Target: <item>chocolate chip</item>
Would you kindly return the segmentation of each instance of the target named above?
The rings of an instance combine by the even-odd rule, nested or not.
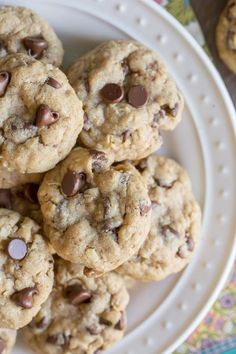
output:
[[[46,317],[42,317],[42,319],[41,319],[35,323],[35,327],[42,330],[46,329],[48,326],[49,322]]]
[[[10,209],[12,208],[11,195],[10,189],[0,189],[0,207],[3,208]]]
[[[101,333],[101,328],[98,327],[98,325],[94,324],[93,325],[86,327],[87,331],[92,335],[97,335]]]
[[[4,350],[6,347],[6,343],[1,337],[0,340],[0,354],[2,354]]]
[[[68,348],[70,341],[71,336],[67,336],[63,333],[59,333],[57,334],[51,335],[47,337],[47,343],[59,346],[64,349]]]
[[[83,115],[84,120],[84,124],[83,128],[85,131],[89,131],[90,127],[91,129],[92,124],[87,114],[88,113],[84,113],[84,117]]]
[[[170,183],[166,183],[166,182],[158,178],[154,178],[155,181],[158,186],[163,188],[168,189],[172,188],[174,184],[174,181]]]
[[[24,38],[23,41],[24,46],[28,53],[28,55],[29,55],[36,59],[40,59],[42,57],[43,51],[47,49],[48,47],[48,42],[41,36],[36,36],[34,37],[30,36]]]
[[[161,105],[161,110],[163,110],[167,113],[165,114],[173,115],[171,116],[176,117],[178,113],[179,105],[177,102],[172,109],[168,104],[166,104],[162,106]]]
[[[187,257],[186,256],[184,250],[182,245],[181,248],[180,246],[176,254],[177,256],[183,259]]]
[[[147,91],[144,86],[140,85],[135,85],[130,88],[128,94],[128,103],[134,107],[136,108],[140,108],[144,106],[147,102],[148,98],[148,94]]]
[[[110,232],[111,232],[111,234],[113,238],[116,243],[119,243],[119,236],[118,231],[119,233],[119,227],[115,228],[108,222],[109,223],[105,223],[103,227],[103,231],[107,233]]]
[[[37,194],[39,189],[39,185],[34,183],[29,183],[25,185],[24,190],[24,194],[25,198],[29,200],[31,203],[38,204],[38,198]]]
[[[160,109],[158,113],[154,114],[153,122],[156,123],[160,123],[158,122],[166,116],[166,115],[165,111],[162,109]]]
[[[140,215],[143,216],[144,216],[149,213],[149,212],[152,208],[150,203],[150,205],[141,204],[139,208],[140,208]]]
[[[75,284],[67,287],[65,292],[66,296],[71,304],[74,305],[76,305],[87,302],[91,299],[91,294],[90,290],[86,289],[83,289],[79,284]]]
[[[12,238],[8,244],[7,251],[10,258],[14,260],[20,260],[24,259],[26,255],[28,250],[27,245],[23,239],[18,238],[14,238],[13,240]]]
[[[188,251],[192,252],[194,250],[195,246],[194,239],[193,241],[192,237],[188,236],[186,242],[188,250]]]
[[[130,130],[125,130],[122,134],[123,142],[125,142],[129,139],[131,135]]]
[[[5,49],[5,46],[3,40],[0,40],[0,51]]]
[[[16,305],[17,305],[25,309],[31,309],[33,306],[33,298],[34,296],[39,294],[39,292],[36,287],[29,287],[14,293],[11,297],[12,301],[14,301]]]
[[[62,190],[65,195],[69,197],[73,196],[78,193],[85,184],[86,182],[86,177],[85,173],[81,172],[79,173],[72,171],[68,171],[64,176],[62,182]]]
[[[99,172],[105,164],[107,161],[107,157],[105,153],[101,151],[94,150],[90,150],[92,151],[90,152],[93,160],[95,160],[92,163],[92,171],[95,172]]]
[[[165,225],[163,226],[162,226],[161,230],[162,234],[166,240],[166,241],[170,241],[177,237],[177,238],[179,237],[179,233],[170,226],[169,225]]]
[[[126,326],[127,320],[125,312],[121,312],[121,316],[119,321],[118,322],[115,326],[115,329],[120,330],[124,330]]]
[[[61,88],[62,85],[56,80],[54,78],[50,77],[48,77],[46,81],[45,82],[45,83],[54,88],[57,89]]]
[[[124,89],[120,85],[113,83],[108,83],[102,88],[100,92],[104,100],[105,100],[111,103],[117,103],[121,101],[123,99],[124,95]]]
[[[1,71],[0,74],[0,97],[3,97],[4,96],[8,85],[9,85],[10,79],[11,77],[9,72],[5,71]]]
[[[51,111],[51,110],[48,105],[42,104],[38,107],[35,118],[35,125],[39,128],[41,127],[50,125],[56,122],[59,118],[59,113]]]

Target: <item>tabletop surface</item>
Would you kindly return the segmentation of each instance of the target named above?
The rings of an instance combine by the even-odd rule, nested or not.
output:
[[[236,107],[236,75],[231,72],[224,64],[220,59],[218,55],[216,46],[215,41],[215,32],[217,23],[220,15],[223,9],[227,2],[227,0],[192,0],[192,6],[200,24],[202,29],[209,49],[213,58],[214,62],[221,74],[227,86]]]

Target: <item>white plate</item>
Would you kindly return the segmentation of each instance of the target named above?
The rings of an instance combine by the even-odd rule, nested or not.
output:
[[[14,1],[8,0],[8,4],[29,6],[36,10],[54,26],[64,43],[66,50],[66,64],[96,45],[101,41],[114,38],[132,37],[155,49],[160,53],[185,96],[186,104],[184,119],[174,133],[165,134],[163,153],[175,158],[185,166],[191,175],[195,192],[204,210],[202,241],[197,253],[190,266],[181,274],[169,278],[161,283],[141,284],[132,291],[132,297],[128,312],[129,326],[128,333],[124,339],[108,353],[117,354],[170,353],[191,333],[212,305],[224,283],[232,266],[235,252],[235,236],[236,185],[235,132],[235,111],[222,81],[210,61],[198,45],[174,19],[150,0],[68,0]],[[15,354],[31,353],[20,344],[14,350]],[[7,2],[0,0],[0,5]]]

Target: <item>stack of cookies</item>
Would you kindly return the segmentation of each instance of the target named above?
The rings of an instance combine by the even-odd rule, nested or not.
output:
[[[183,109],[183,98],[158,55],[141,44],[130,40],[109,41],[102,44],[76,61],[67,71],[67,77],[59,68],[63,59],[63,48],[53,29],[42,19],[29,9],[16,7],[0,7],[0,225],[0,328],[0,354],[9,354],[14,344],[17,329],[24,327],[23,335],[29,345],[38,354],[97,354],[105,350],[121,339],[126,327],[126,308],[129,301],[128,288],[133,279],[141,281],[158,281],[184,268],[192,258],[198,242],[201,218],[200,209],[195,199],[187,172],[173,160],[153,154],[162,144],[161,131],[173,130],[181,120]]]

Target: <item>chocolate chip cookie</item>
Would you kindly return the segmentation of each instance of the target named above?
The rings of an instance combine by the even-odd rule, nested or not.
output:
[[[99,278],[86,277],[84,274],[83,266],[60,260],[56,265],[56,282],[52,293],[49,298],[31,324],[24,329],[24,335],[35,352],[43,354],[80,354],[84,353],[89,354],[94,354],[106,349],[122,338],[126,325],[126,319],[125,310],[129,300],[129,296],[124,284],[123,279],[117,274],[110,272]]]
[[[23,184],[30,183],[34,183],[39,184],[43,178],[43,174],[38,173],[32,174],[22,174],[18,172],[14,171],[11,171],[4,167],[0,166],[0,188],[10,188],[18,186]]]
[[[151,205],[146,186],[137,170],[130,163],[123,163],[110,167],[109,155],[98,151],[77,148],[73,150],[69,156],[54,169],[46,174],[38,192],[38,196],[45,224],[45,232],[59,256],[74,263],[80,262],[85,265],[87,273],[95,271],[99,273],[107,272],[117,267],[135,254],[147,236],[150,227],[151,211]]]
[[[236,74],[236,0],[229,0],[221,16],[218,23],[216,33],[216,42],[218,49],[219,54],[221,58],[228,67],[231,70]]]
[[[83,122],[83,116],[82,105],[71,86],[70,86],[66,77],[59,69],[47,64],[47,65],[24,54],[18,54],[9,56],[0,60],[0,159],[1,165],[9,169],[17,171],[21,173],[35,173],[47,171],[52,168],[69,153],[76,141],[78,135],[82,128]]]
[[[191,186],[191,183],[186,171],[174,161],[160,156],[153,155],[143,160],[137,165],[149,190],[149,194],[152,204],[152,215],[151,228],[148,237],[140,249],[137,254],[119,268],[119,272],[142,281],[157,281],[162,279],[173,273],[179,272],[188,264],[194,253],[198,242],[201,222],[201,214],[199,206],[194,197]]]
[[[84,113],[84,126],[78,140],[87,147],[100,150],[104,150],[114,154],[116,162],[128,159],[139,159],[147,156],[161,146],[162,142],[160,130],[173,130],[180,121],[183,109],[183,100],[181,95],[166,69],[158,54],[137,42],[129,40],[107,41],[80,58],[69,68],[68,77],[78,96],[83,101]]]
[[[0,188],[0,208],[5,208],[19,212],[23,216],[27,216],[34,220],[40,225],[42,224],[42,215],[40,207],[38,200],[37,193],[39,188],[39,184],[33,183],[28,183],[26,184],[9,189],[4,189]]]
[[[30,9],[22,7],[6,6],[0,6],[0,58],[4,57],[10,54],[21,53],[26,54],[47,64],[52,64],[59,67],[62,63],[64,51],[61,42],[52,28],[48,23]]]
[[[43,303],[47,298],[52,290],[53,282],[53,260],[46,243],[39,232],[39,226],[29,218],[24,218],[18,213],[4,209],[0,209],[0,261],[1,265],[0,276],[0,327],[5,328],[17,329],[28,324],[37,313]]]
[[[12,353],[12,349],[15,343],[17,333],[15,330],[5,329],[1,329],[0,327],[0,354],[10,354]]]

